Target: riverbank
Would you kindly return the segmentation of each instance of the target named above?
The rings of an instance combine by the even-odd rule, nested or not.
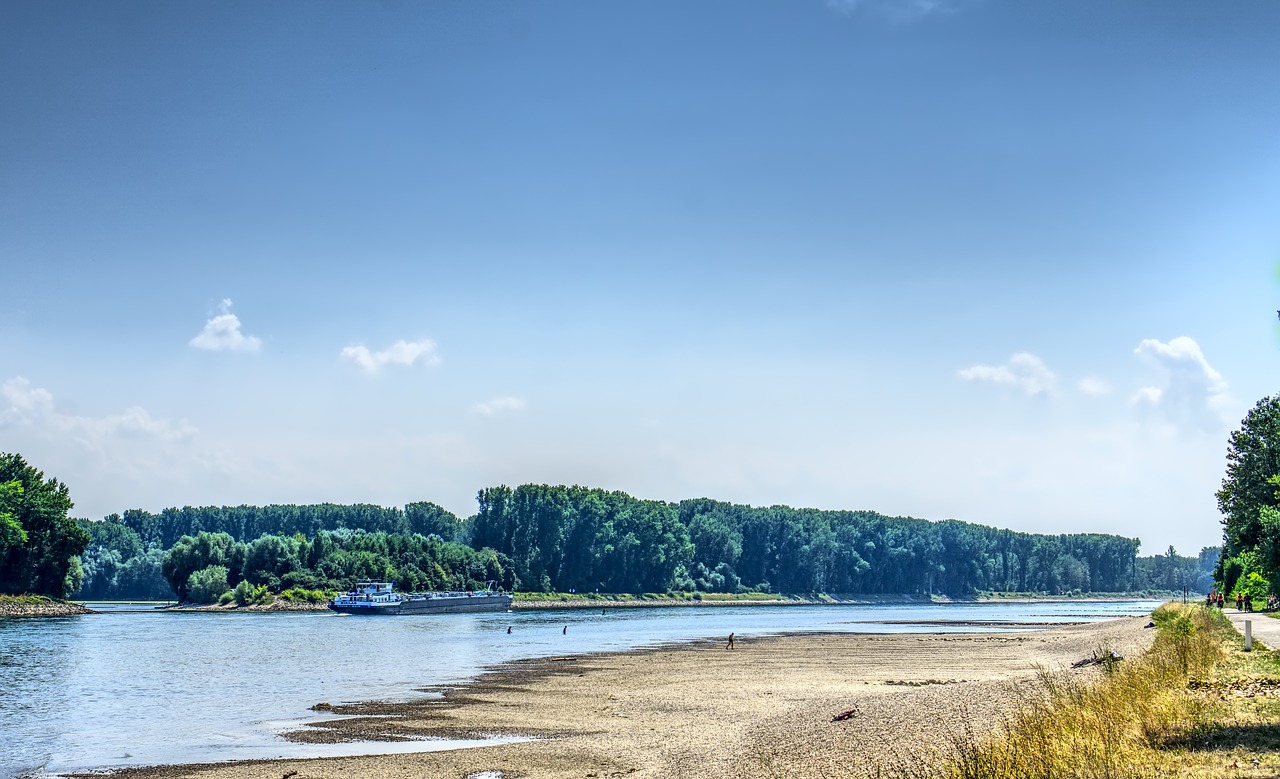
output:
[[[1041,596],[1022,594],[1016,596],[959,598],[937,595],[819,595],[815,596],[773,595],[760,598],[706,594],[696,598],[688,594],[668,595],[606,595],[572,596],[565,594],[517,593],[510,607],[511,612],[554,610],[576,610],[651,608],[682,608],[744,606],[899,605],[985,603],[1040,603],[1125,602],[1133,600],[1133,596],[1099,595],[1077,596]],[[178,605],[166,607],[165,611],[229,613],[250,612],[261,613],[284,612],[327,612],[328,604],[293,602],[278,599],[271,604],[238,606],[234,604]]]
[[[826,596],[809,598],[797,596],[784,596],[769,600],[746,599],[695,599],[628,597],[624,598],[561,599],[514,600],[509,611],[578,610],[652,608],[681,608],[745,606],[898,605],[928,604],[1061,602],[1066,603],[1095,602],[1128,602],[1130,597],[1086,597],[990,598],[959,599],[940,596]],[[329,611],[327,604],[293,603],[277,600],[271,604],[239,606],[233,604],[194,606],[174,606],[165,610],[189,612],[254,612],[261,613],[284,612],[325,612]]]
[[[74,603],[55,600],[44,596],[30,595],[9,596],[0,594],[0,618],[62,617],[96,613],[85,607]]]
[[[510,610],[633,608],[676,607],[859,605],[963,604],[968,603],[1041,603],[1126,602],[1136,599],[1158,599],[1166,596],[1119,594],[1046,595],[1028,593],[1000,594],[984,594],[971,597],[954,597],[942,595],[900,594],[877,595],[847,594],[802,596],[798,595],[732,596],[699,593],[700,598],[690,594],[602,595],[578,595],[530,593],[517,593]]]
[[[482,735],[534,736],[539,741],[431,753],[128,769],[116,775],[132,778],[276,779],[281,776],[394,779],[428,776],[547,777],[770,777],[869,776],[900,762],[926,763],[965,726],[986,730],[1017,705],[1019,688],[1035,678],[1037,666],[1073,675],[1098,674],[1097,666],[1072,670],[1070,665],[1104,647],[1122,655],[1137,655],[1149,645],[1154,631],[1143,629],[1147,618],[1125,618],[1106,622],[1013,633],[849,634],[798,635],[739,641],[731,652],[720,642],[698,642],[646,650],[510,663],[494,669],[467,685],[443,690],[441,699],[410,703],[318,706],[318,717],[345,715],[288,734],[291,740],[318,743],[364,739],[455,738]]]
[[[243,606],[239,606],[233,603],[225,604],[212,604],[196,606],[192,605],[177,605],[164,608],[163,611],[184,612],[202,612],[229,613],[233,612],[266,613],[329,612],[329,607],[324,603],[291,602],[278,599],[269,604],[250,604]]]

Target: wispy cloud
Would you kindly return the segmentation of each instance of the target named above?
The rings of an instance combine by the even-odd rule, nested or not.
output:
[[[1193,423],[1206,428],[1215,428],[1231,421],[1231,414],[1237,404],[1229,392],[1229,386],[1221,374],[1209,364],[1197,342],[1189,337],[1181,336],[1164,343],[1156,339],[1145,339],[1135,348],[1134,353],[1159,369],[1164,379],[1163,386],[1149,386],[1141,388],[1133,397],[1133,402],[1159,409],[1173,421]]]
[[[169,441],[185,440],[194,436],[198,430],[184,421],[176,423],[153,417],[144,408],[133,406],[120,413],[94,417],[71,414],[57,409],[52,395],[48,390],[34,386],[24,377],[14,377],[0,385],[0,395],[5,405],[0,410],[0,429],[8,427],[33,427],[73,439],[87,449],[98,451],[105,450],[110,440],[118,438]]]
[[[527,404],[522,398],[511,396],[494,398],[477,404],[473,407],[473,411],[484,416],[493,416],[502,412],[511,412],[523,410]]]
[[[1083,394],[1093,397],[1101,397],[1109,395],[1113,392],[1112,386],[1107,382],[1101,379],[1094,377],[1083,377],[1076,384],[1076,388]]]
[[[1163,392],[1160,388],[1147,386],[1149,387],[1143,387],[1137,390],[1132,397],[1132,401],[1135,403],[1154,405],[1159,405]]]
[[[409,366],[420,364],[429,366],[438,364],[441,360],[436,352],[436,344],[427,338],[419,341],[410,341],[400,340],[384,350],[375,352],[363,345],[348,346],[342,349],[341,357],[354,363],[366,373],[377,373],[385,366]]]
[[[189,345],[194,348],[211,351],[228,351],[257,352],[261,346],[260,338],[242,333],[240,320],[235,314],[229,313],[233,302],[229,299],[223,299],[219,307],[219,313],[209,319],[200,333],[189,341]]]
[[[1015,387],[1031,397],[1051,393],[1056,384],[1057,377],[1038,356],[1025,352],[1012,355],[1007,363],[998,366],[976,365],[958,371],[958,376],[964,381],[991,383]]]

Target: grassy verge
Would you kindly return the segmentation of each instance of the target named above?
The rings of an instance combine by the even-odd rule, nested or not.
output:
[[[994,735],[982,736],[969,732],[952,743],[949,761],[939,769],[902,768],[895,773],[901,779],[941,776],[950,779],[1009,779],[1029,777],[1064,777],[1097,779],[1157,777],[1274,777],[1280,765],[1280,653],[1258,648],[1245,654],[1241,636],[1220,612],[1200,606],[1165,604],[1152,615],[1159,631],[1150,650],[1136,659],[1106,664],[1101,678],[1091,682],[1043,672],[1020,712],[1007,719]]]

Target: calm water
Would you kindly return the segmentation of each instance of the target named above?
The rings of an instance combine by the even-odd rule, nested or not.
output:
[[[113,612],[72,618],[0,621],[0,779],[28,772],[58,772],[129,765],[426,749],[430,744],[296,745],[275,734],[319,717],[308,709],[316,703],[426,697],[415,688],[464,681],[491,665],[520,658],[615,650],[736,633],[740,637],[802,631],[925,632],[959,629],[920,624],[877,624],[873,621],[989,620],[1027,622],[1070,622],[1147,613],[1159,602],[1138,601],[1117,603],[668,608],[385,617],[354,617],[323,613],[276,614]]]

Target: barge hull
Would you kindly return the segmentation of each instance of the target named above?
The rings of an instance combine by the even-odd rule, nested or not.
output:
[[[512,600],[511,596],[478,596],[474,597],[438,598],[423,601],[413,600],[401,602],[398,613],[402,615],[452,613],[497,612],[508,611]]]
[[[340,613],[364,615],[408,615],[491,612],[504,612],[509,610],[512,600],[511,595],[489,596],[438,598],[403,601],[397,604],[359,605],[341,605],[331,604],[329,609]]]

